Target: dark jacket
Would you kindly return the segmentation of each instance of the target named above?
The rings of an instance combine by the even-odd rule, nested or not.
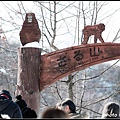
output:
[[[16,98],[18,100],[15,101],[18,105],[20,108],[22,112],[23,118],[37,118],[37,114],[36,114],[35,110],[33,110],[27,106],[27,102],[26,104],[25,100],[23,100],[21,95],[17,95]]]
[[[13,101],[0,96],[0,114],[6,114],[11,118],[23,118],[22,115],[21,111],[18,105],[14,102]]]
[[[28,107],[26,107],[22,109],[23,118],[37,118],[37,115],[35,111]]]

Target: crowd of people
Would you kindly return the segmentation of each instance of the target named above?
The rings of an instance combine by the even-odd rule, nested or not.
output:
[[[23,99],[21,95],[17,95],[15,101],[13,101],[10,93],[8,90],[3,90],[1,91],[0,92],[0,118],[3,119],[20,118],[36,118],[37,120],[38,116],[37,113],[35,111],[28,107],[27,103]],[[82,116],[79,112],[78,114],[76,110],[76,106],[75,104],[71,99],[67,98],[64,101],[60,102],[59,102],[54,106],[56,107],[47,107],[43,112],[41,116],[41,118],[54,118],[61,119],[59,118],[74,119],[89,119],[89,117],[88,115]],[[103,119],[112,118],[119,118],[119,110],[120,108],[118,103],[114,102],[109,102],[104,105],[104,106],[101,117]]]
[[[78,119],[88,119],[91,117],[87,114],[83,114],[77,113],[76,109],[76,105],[74,103],[71,99],[68,98],[66,99],[62,102],[58,102],[54,108],[48,108],[43,112],[42,117],[43,118],[63,118]],[[103,109],[102,114],[100,118],[103,119],[108,119],[106,118],[110,119],[111,117],[111,119],[116,118],[114,119],[119,118],[119,110],[120,108],[118,103],[114,102],[109,102],[105,104]],[[63,111],[64,113],[64,115],[59,112],[58,110]],[[56,115],[54,114],[57,113]]]

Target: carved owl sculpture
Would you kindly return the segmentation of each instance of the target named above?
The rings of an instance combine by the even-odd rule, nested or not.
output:
[[[20,39],[23,46],[28,43],[33,42],[39,42],[39,41],[41,37],[41,32],[39,28],[38,23],[37,21],[34,13],[27,13],[25,19],[25,20],[23,24],[22,28],[19,35],[20,35]]]

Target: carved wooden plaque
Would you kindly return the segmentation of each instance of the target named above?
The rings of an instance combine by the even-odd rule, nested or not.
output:
[[[98,43],[94,44],[89,44],[77,46],[70,47],[68,48],[46,54],[41,56],[41,63],[40,80],[40,91],[51,85],[51,84],[68,75],[76,71],[81,70],[93,65],[108,61],[120,58],[120,44],[118,43]]]

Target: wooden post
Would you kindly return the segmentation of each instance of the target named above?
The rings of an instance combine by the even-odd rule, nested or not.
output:
[[[39,114],[40,108],[40,103],[39,88],[40,82],[39,77],[40,72],[38,71],[40,71],[41,51],[39,48],[29,48],[25,47],[27,48],[20,48],[18,52],[18,71],[17,88],[17,93],[15,94],[20,94],[24,97],[23,98],[26,102],[28,106],[35,110],[37,114]]]
[[[40,90],[39,91],[40,81],[40,72],[41,56],[41,52],[40,48],[32,47],[25,47],[27,43],[27,45],[34,42],[40,43],[39,42],[41,35],[41,31],[40,31],[38,23],[34,13],[27,13],[21,30],[19,36],[20,34],[20,39],[23,46],[23,47],[19,49],[18,54],[18,75],[17,84],[16,93],[14,94],[18,95],[20,94],[26,102],[29,107],[35,110],[38,116],[39,116],[40,106],[40,98],[39,94]]]

